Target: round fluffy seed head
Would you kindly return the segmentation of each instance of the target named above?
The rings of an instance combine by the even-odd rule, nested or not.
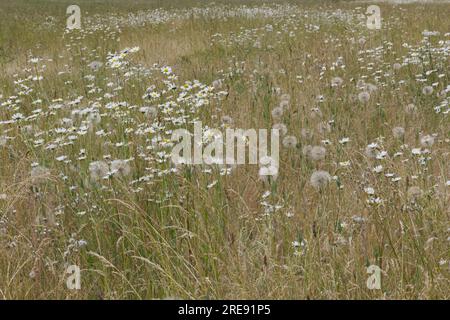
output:
[[[431,86],[425,86],[424,88],[423,86],[422,93],[425,95],[431,95],[433,92],[433,87]]]
[[[283,138],[283,142],[282,142],[284,147],[291,148],[295,148],[297,144],[297,138],[294,136],[287,136]]]
[[[93,61],[87,66],[90,68],[94,71],[96,71],[102,67],[103,65],[103,63],[98,61]]]
[[[311,131],[312,130],[310,130],[306,128],[302,128],[301,130],[301,134],[302,138],[307,139],[311,139],[313,135]]]
[[[289,107],[289,100],[282,100],[279,105],[280,108],[285,109]]]
[[[409,114],[413,114],[415,113],[417,108],[416,107],[414,104],[411,103],[409,104],[405,107],[405,112]]]
[[[368,102],[370,98],[370,93],[367,91],[363,91],[358,94],[358,100],[362,103],[368,103]]]
[[[274,181],[277,179],[278,175],[278,167],[272,165],[270,166],[266,166],[260,167],[259,171],[259,175],[261,179],[265,181],[268,176],[271,176]]]
[[[142,107],[138,110],[146,116],[151,118],[155,118],[157,115],[158,111],[156,107],[150,106],[144,106]]]
[[[47,168],[43,166],[37,165],[32,168],[30,173],[31,177],[33,183],[37,183],[45,181],[46,179],[50,174],[50,170]]]
[[[125,177],[129,175],[131,171],[131,169],[127,161],[123,160],[113,160],[111,163],[111,170],[114,176],[118,176]]]
[[[324,147],[320,146],[313,146],[310,152],[310,156],[312,160],[317,161],[322,160],[325,158],[326,154],[326,150]]]
[[[369,158],[376,158],[377,154],[378,154],[377,149],[372,147],[372,145],[371,147],[370,145],[366,147],[365,152],[366,156]]]
[[[434,143],[434,137],[430,135],[426,135],[421,137],[420,142],[423,147],[431,147]]]
[[[413,202],[417,201],[423,194],[423,192],[420,188],[416,186],[413,186],[409,188],[407,192],[408,199]]]
[[[93,125],[101,122],[101,117],[99,113],[97,112],[92,112],[91,114],[90,112],[87,118],[88,122]]]
[[[394,127],[392,130],[393,136],[398,139],[404,138],[403,137],[405,133],[405,129],[402,127]]]
[[[89,168],[90,178],[94,181],[98,181],[102,179],[103,177],[107,176],[109,169],[109,167],[107,163],[103,161],[94,161],[89,164]]]
[[[7,142],[7,137],[5,136],[0,136],[0,147],[6,146]]]
[[[277,107],[273,109],[271,114],[273,118],[278,120],[279,119],[282,117],[283,113],[283,108],[281,107]]]
[[[402,65],[399,63],[394,63],[393,68],[394,70],[398,70],[401,69]]]
[[[331,132],[331,126],[328,122],[324,121],[323,121],[318,124],[318,131],[322,134],[328,133]]]
[[[233,123],[233,119],[229,116],[227,115],[223,115],[221,119],[223,124],[229,125]]]
[[[275,129],[279,130],[280,134],[281,135],[285,135],[287,132],[287,128],[285,124],[281,123],[278,123],[273,125],[273,129]]]
[[[366,85],[365,83],[365,89],[370,93],[375,92],[378,88],[377,86],[371,83],[367,83]]]
[[[309,158],[311,157],[311,153],[312,147],[311,145],[307,145],[303,147],[302,152],[303,155]]]
[[[322,118],[323,114],[321,110],[318,108],[312,108],[311,111],[310,116],[312,119],[321,118]]]
[[[214,80],[212,83],[212,85],[216,90],[221,88],[222,86],[222,80],[220,79],[216,79],[218,80]]]
[[[316,171],[311,175],[310,182],[311,184],[314,188],[319,189],[323,188],[331,181],[331,177],[329,173],[325,171],[319,170],[320,171]]]
[[[331,81],[331,86],[334,87],[340,87],[343,83],[343,79],[339,77],[334,77]]]
[[[290,95],[285,93],[286,94],[282,94],[280,98],[281,101],[290,101]]]
[[[35,131],[34,127],[31,125],[23,125],[25,126],[21,127],[21,132],[23,132],[25,134],[33,134]]]

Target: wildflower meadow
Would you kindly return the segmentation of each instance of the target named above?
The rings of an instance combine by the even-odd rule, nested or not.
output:
[[[149,0],[76,0],[0,0],[0,299],[450,299],[450,3],[446,1],[365,1]]]

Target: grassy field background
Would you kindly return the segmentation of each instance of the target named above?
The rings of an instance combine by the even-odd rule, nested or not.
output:
[[[151,299],[155,298],[298,299],[449,299],[450,189],[449,52],[450,4],[381,5],[382,29],[370,31],[366,26],[366,3],[349,1],[150,1],[75,1],[81,8],[82,30],[66,31],[66,8],[72,1],[0,1],[0,256],[0,299]],[[171,131],[183,116],[189,129],[195,119],[212,128],[285,128],[278,178],[268,180],[258,176],[258,165],[232,167],[202,166],[175,167],[166,159]],[[68,265],[78,265],[81,270],[81,290],[69,290],[66,286]],[[381,290],[369,290],[366,284],[370,264],[382,269]],[[310,177],[318,170],[329,172],[331,179],[318,189]],[[140,50],[115,56],[122,63],[116,68],[111,65],[111,54],[137,46]],[[103,165],[113,169],[106,178],[98,177]],[[284,137],[295,137],[295,143],[284,142]],[[89,66],[94,60],[101,63],[98,69]],[[173,75],[160,70],[170,65]],[[148,113],[142,107],[156,107]]]

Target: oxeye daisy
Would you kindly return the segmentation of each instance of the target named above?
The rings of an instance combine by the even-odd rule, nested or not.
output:
[[[161,72],[166,75],[171,75],[172,73],[172,68],[169,66],[165,66],[161,68]]]

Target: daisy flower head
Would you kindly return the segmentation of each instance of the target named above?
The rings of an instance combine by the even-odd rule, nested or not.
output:
[[[165,66],[161,68],[161,72],[166,75],[171,75],[172,73],[172,68],[169,66]]]

